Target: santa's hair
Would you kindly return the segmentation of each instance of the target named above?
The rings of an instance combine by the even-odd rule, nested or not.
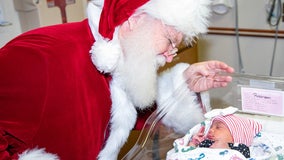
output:
[[[144,12],[160,20],[167,25],[174,26],[176,30],[184,34],[184,38],[186,42],[191,42],[195,38],[201,33],[207,32],[208,22],[209,22],[207,18],[210,16],[210,8],[211,0],[151,0],[136,10],[139,12]]]

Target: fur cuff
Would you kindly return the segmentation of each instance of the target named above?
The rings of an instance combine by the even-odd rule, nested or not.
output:
[[[198,123],[204,120],[204,116],[202,110],[197,94],[194,92],[189,90],[185,79],[183,75],[184,70],[190,65],[183,63],[177,65],[170,70],[162,74],[159,79],[158,90],[158,99],[157,97],[158,110],[161,114],[159,115],[163,116],[162,122],[167,126],[174,129],[176,132],[184,134],[192,127]],[[201,95],[202,102],[207,112],[211,109],[210,107],[209,96],[208,92],[202,92]]]
[[[39,149],[35,148],[36,149],[27,150],[20,154],[19,156],[19,160],[59,160],[59,157],[57,155],[49,153],[46,152],[44,148]]]

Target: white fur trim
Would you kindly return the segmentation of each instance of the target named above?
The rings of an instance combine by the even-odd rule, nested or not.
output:
[[[165,125],[174,129],[176,132],[184,134],[192,127],[196,124],[204,120],[204,116],[202,110],[198,101],[196,93],[189,90],[187,86],[185,78],[183,76],[183,72],[189,65],[184,63],[180,63],[172,68],[171,70],[167,71],[160,76],[158,86],[158,97],[157,101],[158,107],[158,111],[161,112],[161,116],[164,116],[162,120]],[[206,94],[208,96],[205,92],[203,95],[203,99],[206,99],[205,106],[207,111],[211,109],[209,103],[209,97],[206,98]]]
[[[94,0],[89,3],[87,9],[88,18],[90,27],[93,35],[95,37],[95,41],[90,51],[91,55],[91,58],[93,63],[99,71],[106,73],[110,73],[115,70],[116,67],[122,54],[121,49],[118,38],[118,31],[119,27],[116,27],[112,40],[109,40],[104,38],[100,35],[98,30],[99,26],[100,16],[102,9],[103,1],[98,0]]]
[[[184,39],[187,43],[191,43],[198,34],[207,32],[208,22],[207,18],[210,16],[210,8],[211,0],[151,0],[145,4],[137,9],[137,12],[145,12],[154,17],[162,20],[166,24],[174,27],[185,35]],[[115,70],[119,59],[122,55],[117,33],[119,26],[115,27],[115,32],[112,40],[104,39],[98,32],[100,15],[102,10],[103,2],[102,0],[92,0],[88,5],[87,11],[88,15],[89,24],[96,41],[93,45],[90,52],[92,55],[92,61],[99,71],[106,73],[110,73]]]
[[[119,42],[117,38],[117,29],[114,34],[114,36],[113,40],[109,41],[103,40],[97,40],[93,45],[90,52],[91,52],[91,58],[93,63],[97,68],[100,71],[105,73],[109,73],[113,72],[116,68],[118,64],[119,60],[122,55],[121,48]]]
[[[128,137],[130,132],[133,128],[135,124],[137,118],[137,114],[136,110],[128,96],[123,89],[120,82],[120,78],[116,76],[114,72],[122,56],[121,48],[118,39],[118,27],[116,27],[112,41],[105,39],[99,34],[98,30],[100,13],[101,13],[101,8],[103,4],[103,0],[94,0],[89,3],[87,8],[89,24],[96,41],[93,45],[90,51],[91,57],[93,63],[99,71],[106,73],[110,73],[114,74],[113,79],[110,84],[111,96],[112,101],[111,114],[111,118],[110,122],[111,128],[110,134],[103,149],[102,149],[97,158],[100,160],[116,160],[120,150],[126,141]]]
[[[208,23],[208,18],[211,14],[210,3],[211,5],[211,0],[151,0],[145,4],[141,7],[139,9],[140,12],[145,12],[149,14],[158,19],[161,19],[164,23],[168,25],[175,26],[177,30],[182,32],[186,36],[185,39],[186,41],[190,41],[200,33],[204,33],[207,32]]]
[[[38,149],[39,148],[34,148],[36,149],[27,150],[20,154],[19,156],[19,160],[59,160],[59,157],[55,154],[47,153],[44,148]]]
[[[136,110],[134,106],[131,102],[128,97],[129,97],[121,87],[119,82],[119,78],[113,78],[113,79],[110,86],[111,90],[112,107],[111,112],[111,128],[110,135],[106,142],[104,149],[100,152],[99,156],[99,160],[116,160],[120,150],[126,141],[128,137],[130,132],[133,128],[135,124],[137,118],[137,114]]]
[[[101,13],[102,12],[103,0],[94,0],[90,2],[89,1],[87,8],[87,13],[89,25],[92,33],[96,40],[102,39],[102,37],[99,33],[98,30],[99,26],[100,16],[99,16]]]

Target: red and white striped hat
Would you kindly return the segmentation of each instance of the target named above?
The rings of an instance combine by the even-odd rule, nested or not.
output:
[[[252,144],[253,140],[253,139],[256,135],[256,134],[260,132],[262,128],[262,125],[259,123],[251,119],[247,118],[240,117],[233,114],[229,114],[229,115],[222,116],[224,115],[219,115],[215,117],[211,120],[211,122],[216,121],[220,121],[224,123],[229,129],[232,135],[235,144],[236,143],[241,143],[246,145],[249,146]]]

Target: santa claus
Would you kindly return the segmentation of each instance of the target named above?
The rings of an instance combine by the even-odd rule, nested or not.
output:
[[[12,159],[31,160],[35,159],[88,160],[94,159],[107,160],[116,160],[120,149],[127,140],[129,133],[140,119],[137,110],[142,111],[156,104],[159,111],[164,113],[163,123],[179,132],[184,132],[203,119],[203,113],[196,93],[203,93],[210,88],[226,86],[231,81],[231,77],[217,74],[221,72],[233,72],[232,68],[222,62],[216,61],[201,62],[192,65],[186,64],[179,64],[159,77],[157,75],[157,69],[173,59],[177,52],[177,46],[182,42],[189,44],[201,33],[205,33],[208,25],[207,19],[210,14],[210,0],[93,0],[88,5],[88,19],[79,22],[62,24],[35,29],[22,34],[9,42],[0,51],[0,159]],[[185,96],[181,99],[171,93],[179,88],[186,88]],[[170,107],[162,104],[170,99],[176,102]],[[206,110],[210,109],[209,101],[203,103]]]

